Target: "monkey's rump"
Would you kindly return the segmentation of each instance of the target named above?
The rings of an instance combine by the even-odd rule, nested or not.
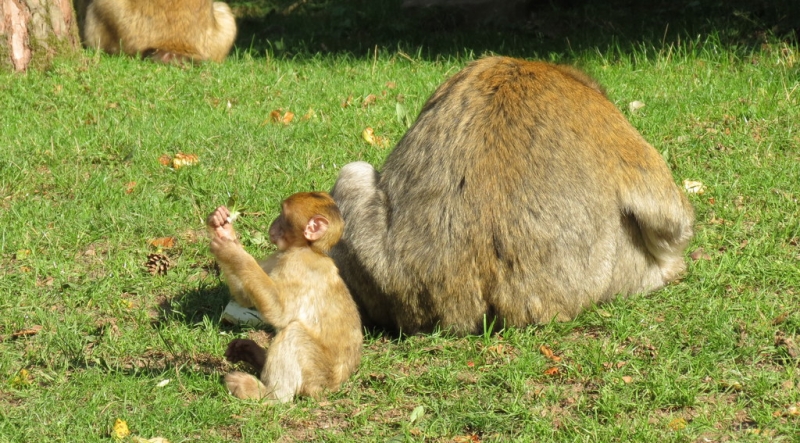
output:
[[[656,290],[684,271],[683,251],[692,234],[693,213],[689,202],[674,182],[665,162],[625,119],[593,80],[574,68],[496,57],[475,61],[441,85],[423,107],[419,117],[388,158],[380,174],[364,163],[344,167],[332,192],[345,220],[345,236],[331,253],[367,321],[409,332],[432,329],[437,324],[463,333],[481,330],[485,316],[501,325],[521,325],[574,318],[584,307],[620,295]]]

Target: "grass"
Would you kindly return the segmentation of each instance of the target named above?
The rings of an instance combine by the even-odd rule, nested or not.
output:
[[[590,26],[570,42],[522,27],[506,38],[483,26],[476,34],[494,37],[473,45],[469,32],[458,34],[449,47],[423,29],[394,41],[414,26],[401,17],[391,24],[392,11],[322,8],[313,2],[293,15],[267,15],[264,22],[286,25],[280,46],[268,32],[241,35],[236,52],[224,63],[182,69],[92,53],[79,60],[61,60],[46,72],[0,76],[0,336],[0,442],[109,442],[115,419],[124,420],[134,435],[180,441],[463,441],[799,441],[800,375],[797,344],[800,339],[800,52],[795,40],[775,34],[780,29],[760,22],[689,23],[664,35],[662,26],[641,40],[608,38],[609,25]],[[368,145],[360,137],[366,126],[394,145],[436,85],[485,51],[577,63],[605,85],[611,100],[668,160],[676,181],[699,180],[706,193],[690,195],[697,213],[696,235],[688,252],[696,252],[684,279],[656,293],[597,306],[571,321],[461,338],[441,333],[398,338],[371,331],[366,338],[362,367],[340,391],[319,400],[299,399],[294,404],[270,407],[234,399],[222,387],[219,377],[234,368],[221,357],[228,342],[237,336],[265,340],[265,331],[227,326],[218,321],[228,297],[208,251],[202,220],[214,207],[233,198],[246,214],[238,221],[247,248],[256,256],[271,252],[262,237],[282,198],[296,191],[330,188],[342,164],[362,159],[379,166],[392,148]],[[165,276],[151,276],[143,266],[150,253],[168,255],[172,266]],[[199,164],[177,169],[161,165],[159,157],[180,152],[198,155]],[[289,28],[305,14],[322,18],[322,27]],[[270,121],[273,110],[296,114],[288,126]],[[174,236],[176,246],[158,251],[149,241]],[[585,13],[588,4],[556,13],[567,18]],[[759,26],[772,32],[764,38],[751,36]],[[646,106],[632,113],[627,105],[637,99]],[[352,16],[352,22],[333,24],[333,19]],[[423,13],[423,24],[440,19]],[[362,106],[370,93],[378,100]]]

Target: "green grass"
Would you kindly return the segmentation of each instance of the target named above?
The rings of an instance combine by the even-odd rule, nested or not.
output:
[[[134,435],[180,441],[498,441],[799,441],[800,369],[796,355],[800,329],[800,49],[795,41],[773,33],[754,45],[748,26],[709,29],[693,23],[665,38],[661,27],[642,40],[608,38],[603,29],[586,29],[594,38],[554,39],[523,28],[507,38],[480,26],[491,39],[473,47],[466,32],[448,44],[426,44],[431,35],[419,30],[401,41],[395,34],[414,30],[407,20],[388,27],[391,10],[379,16],[339,9],[313,9],[314,3],[298,12],[323,19],[320,30],[288,28],[282,45],[241,34],[236,53],[225,62],[180,70],[126,58],[89,54],[83,60],[61,60],[48,71],[0,75],[0,361],[0,442],[108,442],[115,419],[125,420]],[[669,162],[676,181],[700,180],[706,193],[690,195],[697,213],[696,235],[687,253],[702,249],[703,258],[690,261],[686,278],[656,293],[601,305],[568,322],[504,330],[501,334],[455,338],[442,333],[397,339],[374,332],[367,336],[361,368],[341,390],[320,400],[300,399],[291,405],[269,406],[233,399],[220,384],[221,376],[234,368],[222,355],[232,337],[264,338],[264,332],[227,326],[218,321],[228,296],[213,266],[202,224],[206,214],[233,196],[245,214],[238,222],[248,250],[258,256],[271,252],[262,238],[283,197],[297,191],[330,189],[342,164],[362,159],[379,166],[390,150],[365,144],[360,133],[367,126],[394,145],[406,130],[405,110],[412,119],[437,84],[485,51],[578,63],[606,86],[610,98]],[[168,275],[152,277],[145,269],[151,239],[173,235],[177,246],[162,251],[172,262]],[[355,32],[372,16],[380,26],[369,34],[322,52],[319,42]],[[197,154],[200,163],[176,170],[160,164],[160,155]],[[278,109],[296,114],[288,126],[270,122],[270,112]],[[272,14],[264,22],[292,23],[295,18]],[[353,13],[354,23],[334,25],[330,20]],[[561,358],[556,363],[539,352],[543,344]],[[14,333],[41,325],[37,334],[14,337]],[[634,99],[647,105],[634,113],[627,108]],[[370,93],[378,97],[374,104],[361,106]]]

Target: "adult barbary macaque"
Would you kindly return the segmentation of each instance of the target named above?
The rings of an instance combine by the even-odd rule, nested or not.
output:
[[[332,191],[346,223],[343,239],[330,253],[362,311],[362,321],[411,333],[430,330],[438,325],[460,334],[481,332],[485,320],[510,327],[572,318],[589,306],[616,296],[656,290],[680,275],[685,269],[683,252],[692,235],[693,209],[675,183],[664,160],[626,120],[592,79],[574,68],[493,56],[472,63],[438,88],[423,107],[418,118],[387,159],[380,174],[364,161],[344,166]]]
[[[88,47],[97,48],[113,54],[120,53],[145,56],[159,62],[212,61],[220,62],[224,60],[232,47],[236,34],[236,25],[234,15],[226,3],[209,0],[89,0],[82,32],[83,43]]]
[[[343,224],[338,208],[327,192],[297,193],[283,201],[281,215],[270,225],[269,236],[279,251],[259,264],[236,239],[229,210],[221,206],[208,216],[207,225],[212,236],[210,247],[225,277],[233,297],[245,307],[255,307],[265,321],[276,329],[276,335],[267,352],[251,340],[233,340],[225,355],[231,361],[247,361],[260,372],[260,380],[244,372],[233,372],[225,376],[226,387],[236,398],[265,399],[275,402],[289,402],[296,395],[316,396],[325,390],[336,390],[356,369],[360,361],[362,339],[361,322],[357,308],[334,263],[326,254],[342,235]]]

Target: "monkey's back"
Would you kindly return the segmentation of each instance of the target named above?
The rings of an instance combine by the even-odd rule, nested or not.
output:
[[[616,295],[648,291],[664,284],[663,260],[674,274],[682,271],[683,261],[668,254],[656,258],[647,249],[651,242],[671,241],[672,232],[647,236],[642,233],[647,220],[638,218],[636,205],[641,204],[657,218],[662,212],[682,226],[676,228],[680,252],[691,234],[692,211],[661,156],[633,128],[590,78],[573,69],[542,63],[495,57],[476,61],[446,81],[425,104],[416,122],[388,157],[377,186],[384,193],[388,210],[386,249],[389,256],[387,278],[376,282],[397,326],[406,330],[430,329],[436,323],[469,333],[480,329],[485,313],[511,326],[571,318],[587,306]]]
[[[92,0],[88,7],[84,40],[87,45],[99,47],[111,53],[123,52],[129,55],[143,54],[149,51],[158,51],[169,52],[200,60],[210,59],[216,61],[223,61],[235,39],[236,29],[234,17],[227,4],[206,0]]]

